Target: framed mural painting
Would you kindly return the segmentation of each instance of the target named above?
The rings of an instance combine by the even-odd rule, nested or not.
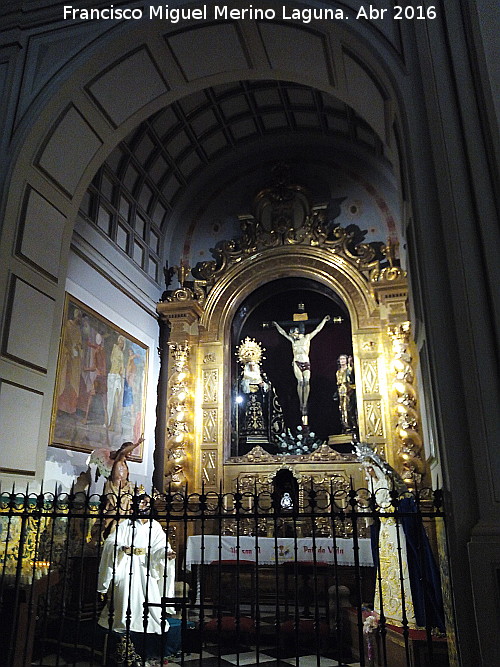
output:
[[[144,430],[144,423],[148,361],[148,347],[72,296],[66,295],[57,368],[56,389],[53,405],[50,442],[52,446],[86,452],[101,448],[117,449],[126,441],[137,441]],[[130,458],[142,462],[143,449],[142,443]]]

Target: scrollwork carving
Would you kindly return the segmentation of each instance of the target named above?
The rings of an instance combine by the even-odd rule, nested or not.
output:
[[[257,463],[272,463],[285,465],[297,463],[308,462],[348,461],[353,460],[352,455],[339,453],[327,444],[323,444],[311,453],[298,455],[288,454],[278,454],[274,455],[269,453],[260,446],[255,447],[245,455],[237,457],[230,458],[231,463],[246,463],[250,464]]]
[[[382,253],[388,262],[388,266],[381,268],[378,262],[372,269],[370,273],[370,280],[372,284],[383,283],[388,284],[406,280],[406,272],[397,265],[396,253],[398,244],[389,240],[387,244],[380,249]]]
[[[242,234],[240,238],[220,242],[213,251],[214,260],[201,262],[190,271],[195,278],[212,284],[234,264],[261,251],[282,246],[301,245],[324,248],[343,257],[366,274],[379,271],[379,263],[376,249],[369,244],[363,243],[354,245],[354,236],[352,232],[338,226],[333,228],[327,219],[325,209],[312,207],[305,189],[297,185],[286,185],[281,176],[275,185],[261,191],[256,197],[254,203],[255,215],[240,216],[241,230]]]

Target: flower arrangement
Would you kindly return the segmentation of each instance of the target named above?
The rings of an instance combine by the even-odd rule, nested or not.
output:
[[[363,634],[369,634],[375,632],[378,628],[379,621],[377,616],[373,614],[366,617],[363,622]]]
[[[315,432],[309,431],[308,426],[297,426],[295,434],[289,429],[285,432],[276,435],[276,443],[282,453],[292,455],[300,455],[309,454],[323,444],[322,440],[316,436]]]

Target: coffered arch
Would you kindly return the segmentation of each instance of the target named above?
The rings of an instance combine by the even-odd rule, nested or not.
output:
[[[64,69],[48,82],[46,95],[52,88],[52,99],[36,120],[38,97],[28,107],[20,121],[19,130],[30,127],[29,138],[22,143],[12,178],[16,182],[20,173],[28,174],[27,181],[38,194],[12,192],[6,214],[27,219],[29,231],[33,208],[40,205],[39,194],[48,202],[53,224],[57,227],[58,212],[71,221],[92,175],[119,140],[151,114],[179,99],[212,85],[241,80],[278,79],[314,86],[346,103],[372,125],[396,162],[396,148],[391,129],[398,105],[399,94],[395,93],[387,75],[377,62],[392,60],[397,73],[401,62],[387,47],[386,40],[379,39],[380,58],[376,58],[366,49],[366,26],[356,24],[357,37],[353,40],[354,32],[336,23],[315,27],[299,25],[273,25],[244,22],[219,23],[208,26],[184,26],[172,35],[166,34],[155,21],[113,39],[113,31],[100,38],[102,50],[63,82]],[[29,199],[24,211],[20,204],[14,205],[23,195]],[[276,44],[287,47],[278,58]],[[190,44],[189,54],[183,52],[182,44]]]

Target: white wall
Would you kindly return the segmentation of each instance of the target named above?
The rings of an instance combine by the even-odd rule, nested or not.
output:
[[[143,308],[136,303],[124,292],[110,282],[73,250],[70,255],[66,285],[66,291],[127,333],[148,347],[148,370],[144,435],[145,439],[143,458],[142,462],[129,462],[130,480],[144,485],[149,492],[152,483],[154,439],[155,434],[157,382],[159,370],[158,341],[158,326],[154,313],[154,300],[145,298]],[[57,447],[48,447],[44,479],[44,486],[50,491],[57,483],[64,489],[69,489],[80,473],[87,469],[87,453],[73,451]],[[131,263],[124,257],[121,270],[126,271],[131,279],[135,270]],[[102,480],[97,486],[93,483],[92,492],[99,492],[102,487]]]

